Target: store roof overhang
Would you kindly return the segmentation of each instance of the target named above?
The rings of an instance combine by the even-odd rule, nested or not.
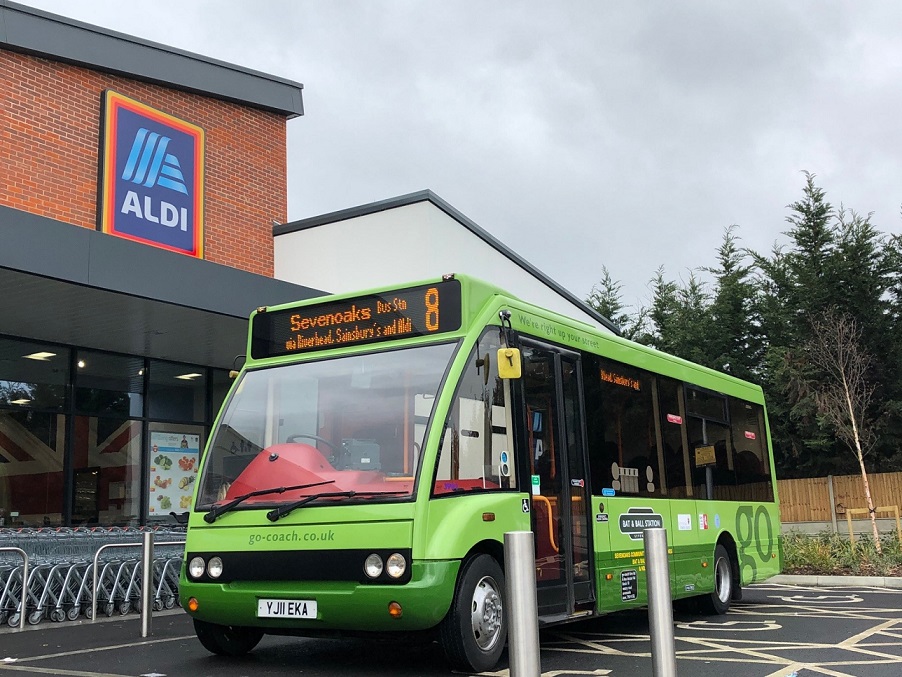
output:
[[[321,296],[324,292],[155,248],[0,205],[0,333],[30,339],[229,369],[245,351],[248,315],[257,307]]]

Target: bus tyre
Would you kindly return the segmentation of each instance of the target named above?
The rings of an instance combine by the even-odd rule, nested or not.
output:
[[[733,577],[732,564],[727,549],[719,543],[714,550],[714,591],[700,599],[700,605],[703,612],[720,615],[727,613],[733,594]]]
[[[219,655],[236,657],[246,654],[254,648],[263,637],[263,631],[258,629],[243,627],[218,625],[194,619],[195,632],[201,644],[210,652]]]
[[[497,663],[505,646],[507,634],[507,620],[503,610],[504,573],[495,559],[487,554],[479,554],[466,561],[459,576],[451,608],[440,626],[440,640],[446,656],[453,669],[464,672],[482,672],[492,669]]]

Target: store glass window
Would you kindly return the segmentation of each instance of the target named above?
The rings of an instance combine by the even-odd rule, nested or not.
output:
[[[64,479],[63,471],[66,442],[66,393],[70,355],[69,350],[61,347],[11,338],[0,338],[0,526],[54,526],[62,524]]]
[[[205,418],[206,382],[206,369],[198,366],[173,363],[153,360],[149,364],[148,384],[149,418],[176,421],[192,421],[203,422]]]
[[[64,348],[14,339],[0,338],[0,407],[37,409],[47,411],[63,411],[65,407],[65,397],[69,366],[69,350]]]
[[[73,455],[74,489],[73,495],[72,520],[73,525],[137,525],[141,518],[141,468],[142,426],[141,421],[112,417],[76,416],[74,424]]]
[[[64,479],[63,471],[66,428],[66,417],[62,414],[24,410],[0,410],[0,526],[57,526],[62,524]]]
[[[90,351],[78,350],[76,357],[75,390],[75,409],[80,413],[102,416],[139,417],[143,415],[144,359],[139,357],[112,355]]]

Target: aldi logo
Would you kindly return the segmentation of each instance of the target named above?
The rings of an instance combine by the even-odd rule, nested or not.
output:
[[[204,133],[201,128],[107,89],[104,93],[102,170],[100,193],[100,225],[102,231],[135,241],[199,258],[203,258],[203,213]]]

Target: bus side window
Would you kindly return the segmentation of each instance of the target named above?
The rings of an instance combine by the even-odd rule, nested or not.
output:
[[[495,360],[500,344],[498,327],[490,327],[483,334],[475,349],[469,356],[445,425],[440,447],[433,492],[437,496],[469,491],[516,488],[516,473],[511,442],[510,380],[499,379]]]
[[[592,491],[597,494],[604,488],[613,488],[617,493],[655,497],[663,495],[664,485],[660,465],[661,457],[658,450],[659,428],[655,420],[655,394],[654,377],[648,372],[601,357],[585,359],[591,365],[585,375],[590,452]]]
[[[689,462],[689,453],[684,408],[682,404],[681,387],[679,383],[669,378],[657,377],[657,386],[659,421],[663,444],[662,451],[667,498],[687,498],[692,497],[691,485],[687,485],[687,469]]]
[[[610,444],[605,441],[604,420],[604,412],[602,408],[602,395],[598,373],[597,356],[584,353],[582,362],[583,368],[584,397],[586,413],[586,425],[590,474],[590,494],[601,495],[603,489],[611,487],[611,477],[610,472],[611,464],[617,461],[617,448],[615,444]]]
[[[770,475],[770,463],[764,426],[764,416],[763,409],[760,405],[747,402],[731,397],[729,404],[730,409],[736,478],[736,492],[735,500],[756,501],[773,501],[773,488]]]

